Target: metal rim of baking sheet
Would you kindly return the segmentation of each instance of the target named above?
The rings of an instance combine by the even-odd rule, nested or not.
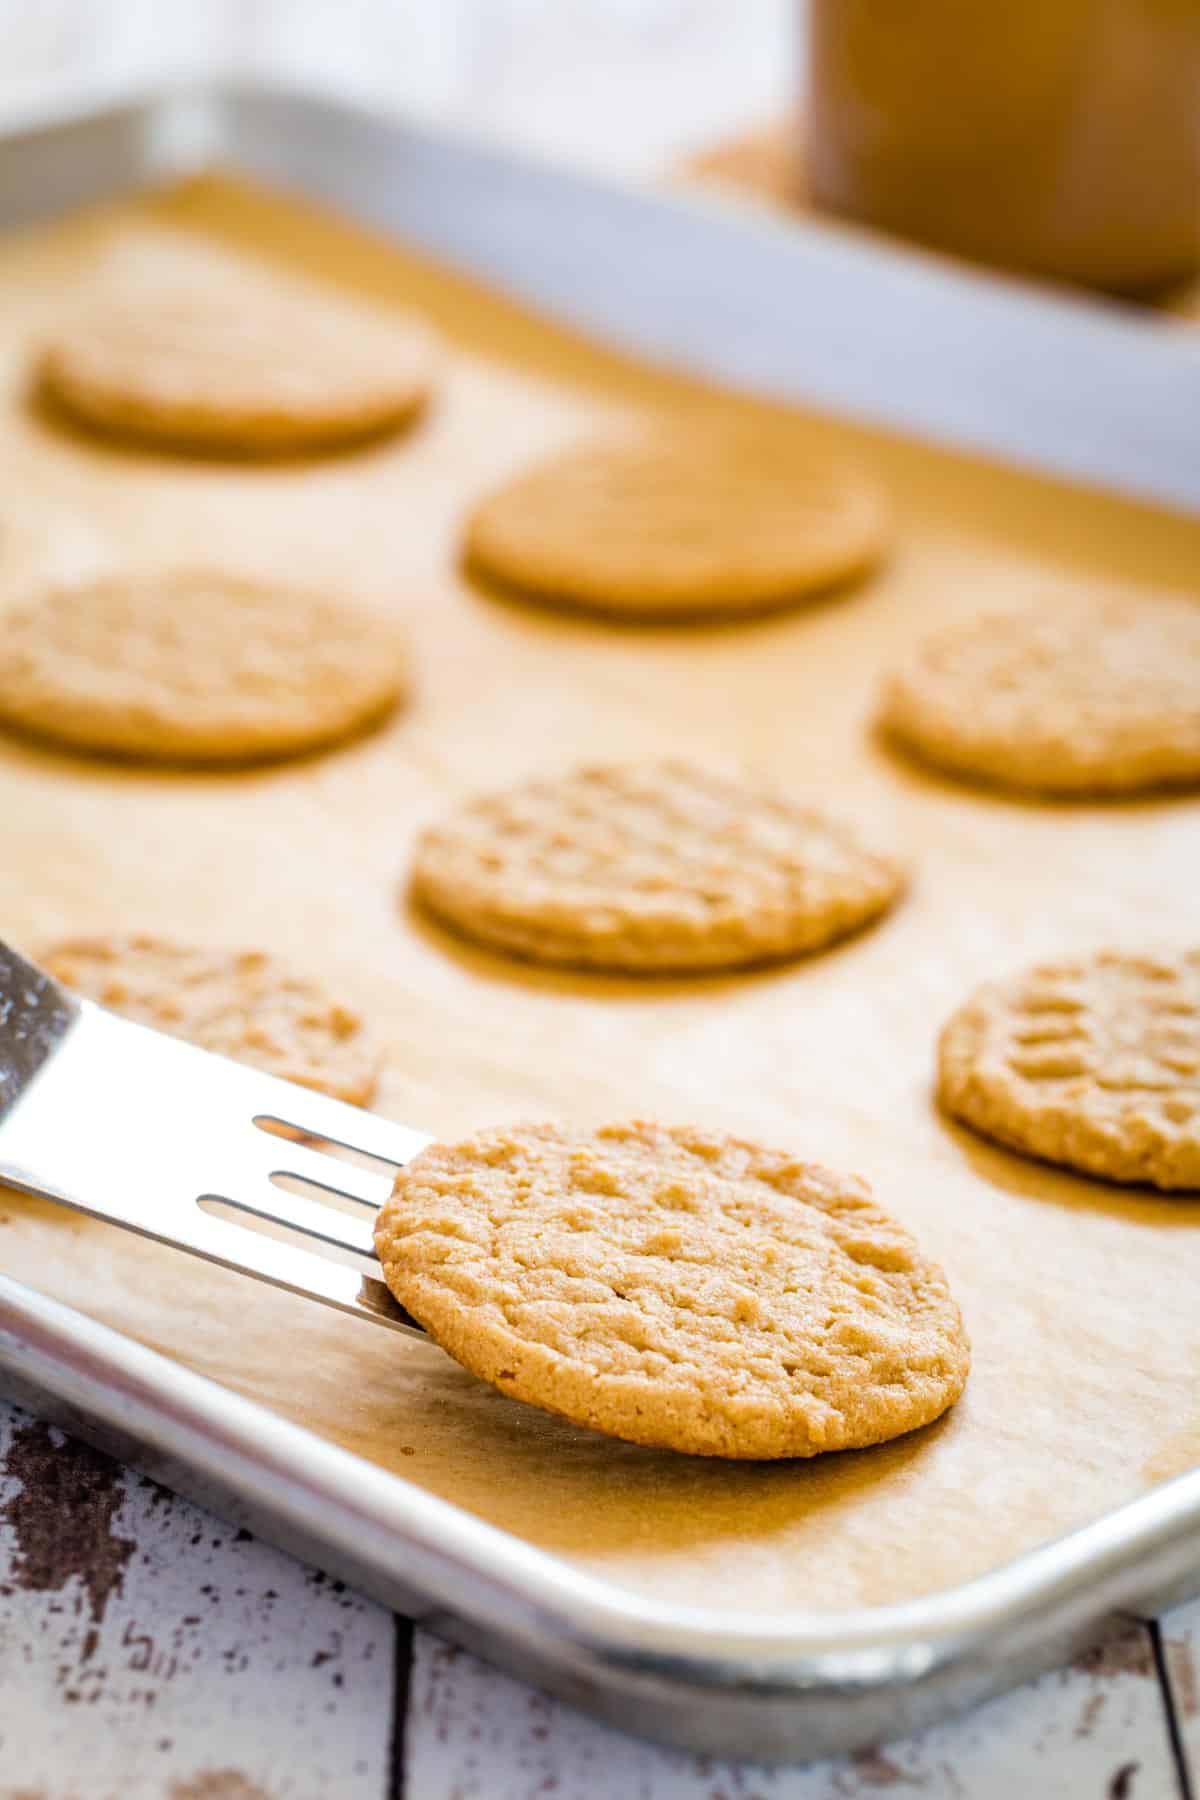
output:
[[[752,211],[605,183],[444,133],[382,119],[338,101],[273,88],[218,87],[131,98],[87,96],[62,115],[10,119],[0,138],[0,228],[33,221],[219,160],[389,232],[598,337],[691,372],[1187,510],[1200,511],[1200,337],[1153,329],[1098,304],[1039,295],[827,226],[779,224]],[[622,1728],[698,1750],[773,1760],[819,1756],[905,1734],[1060,1662],[1132,1613],[1155,1611],[1200,1589],[1200,1471],[1181,1476],[1079,1530],[964,1585],[895,1606],[772,1618],[653,1602],[533,1548],[76,1312],[0,1274],[0,1387],[11,1398],[399,1610]]]
[[[1027,286],[836,223],[779,219],[766,208],[730,203],[696,188],[646,188],[559,167],[452,130],[383,117],[343,101],[279,86],[230,84],[177,89],[121,101],[93,90],[66,106],[0,117],[0,230],[218,163],[313,200],[489,283],[535,309],[649,361],[751,392],[1200,514],[1200,331],[1148,324],[1130,307]]]

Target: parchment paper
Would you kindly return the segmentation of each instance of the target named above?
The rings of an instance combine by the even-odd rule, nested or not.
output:
[[[388,729],[326,758],[264,772],[207,777],[126,772],[0,740],[0,933],[27,950],[63,932],[153,929],[191,939],[270,947],[323,976],[372,1018],[391,1050],[380,1110],[440,1135],[518,1116],[699,1118],[862,1173],[948,1269],[975,1344],[967,1396],[943,1423],[887,1447],[805,1463],[737,1466],[649,1453],[568,1427],[476,1384],[440,1353],[6,1191],[0,1194],[0,1267],[524,1538],[645,1593],[771,1611],[908,1598],[982,1571],[1200,1461],[1200,1198],[1171,1200],[1094,1185],[991,1148],[940,1120],[929,1100],[934,1035],[944,1015],[982,977],[1068,946],[1200,934],[1200,800],[1067,808],[1013,803],[915,774],[874,745],[865,729],[879,672],[897,649],[934,621],[1103,579],[1194,590],[1200,565],[1197,523],[800,415],[727,400],[585,346],[471,285],[318,215],[212,178],[174,193],[10,240],[1,247],[0,587],[9,595],[41,568],[225,552],[250,567],[323,572],[407,620],[418,678],[412,707]],[[672,748],[752,764],[783,785],[888,827],[916,864],[912,896],[877,929],[828,956],[753,977],[655,984],[538,973],[459,945],[407,913],[402,886],[413,833],[458,796],[547,766]],[[769,622],[700,630],[622,629],[535,612],[471,590],[453,567],[457,524],[469,499],[523,460],[605,421],[663,403],[756,414],[765,429],[865,456],[892,493],[899,527],[891,567],[863,590]],[[271,256],[436,318],[454,352],[438,405],[412,437],[340,458],[272,468],[232,468],[103,448],[32,417],[22,399],[30,350],[110,235],[148,221],[205,231],[247,257]]]

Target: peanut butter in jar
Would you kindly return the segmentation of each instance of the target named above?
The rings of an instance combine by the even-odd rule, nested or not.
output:
[[[1200,0],[809,0],[808,177],[816,203],[854,220],[983,262],[1124,295],[1148,295],[1200,269]]]

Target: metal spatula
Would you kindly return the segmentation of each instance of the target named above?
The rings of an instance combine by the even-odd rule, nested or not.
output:
[[[361,1110],[122,1019],[71,994],[0,942],[0,1181],[356,1315],[420,1335],[420,1329],[399,1307],[375,1272],[372,1216],[390,1192],[394,1172],[429,1142],[427,1137]],[[355,1268],[253,1229],[252,1220],[270,1221],[357,1258]],[[387,1165],[387,1173],[365,1169],[335,1155],[339,1147]],[[336,1196],[355,1203],[361,1212],[339,1210]],[[277,1185],[288,1179],[305,1185],[302,1193]]]

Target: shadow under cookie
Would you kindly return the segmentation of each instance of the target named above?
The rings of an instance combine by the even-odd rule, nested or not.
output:
[[[669,1553],[728,1541],[744,1547],[769,1541],[799,1524],[817,1531],[826,1512],[833,1518],[853,1495],[904,1482],[907,1472],[956,1430],[956,1417],[965,1417],[969,1394],[941,1418],[882,1444],[803,1459],[741,1462],[644,1448],[578,1425],[495,1391],[431,1347],[413,1357],[413,1371],[397,1369],[393,1393],[373,1395],[378,1423],[394,1408],[396,1441],[414,1447],[413,1461],[396,1465],[436,1493],[495,1525],[529,1538],[545,1550],[586,1558],[609,1553]],[[463,1455],[456,1460],[450,1455],[452,1435],[461,1436]],[[427,1436],[438,1442],[432,1457],[422,1450]]]
[[[583,599],[564,592],[526,587],[492,573],[467,551],[459,559],[459,573],[469,592],[499,608],[592,628],[600,627],[650,638],[667,638],[678,632],[718,634],[744,628],[763,628],[811,612],[824,612],[869,585],[871,573],[836,578],[801,594],[790,594],[751,603],[668,605],[651,601],[634,606],[607,605],[598,600]]]
[[[731,970],[673,974],[609,972],[589,967],[547,963],[483,943],[440,916],[415,895],[411,883],[406,883],[398,900],[407,922],[425,942],[475,977],[518,985],[552,994],[584,995],[595,1000],[645,1001],[713,995],[743,980],[766,977],[778,971],[780,963],[761,964],[752,970]]]
[[[140,463],[174,461],[215,467],[229,465],[249,470],[258,467],[302,470],[378,449],[418,431],[430,408],[424,402],[401,422],[375,421],[303,442],[258,445],[171,434],[88,418],[66,405],[41,376],[36,376],[25,393],[26,418],[44,435],[85,455],[102,454]]]
[[[486,944],[433,910],[416,894],[410,882],[403,887],[399,901],[408,922],[423,940],[475,977],[512,983],[546,992],[613,1001],[649,1001],[712,997],[736,986],[758,985],[851,950],[857,942],[882,924],[883,916],[866,919],[827,944],[802,952],[793,951],[740,964],[701,970],[607,970],[593,965],[543,961],[530,954]]]
[[[405,710],[403,699],[391,702],[350,729],[293,749],[262,750],[254,753],[221,757],[195,757],[162,755],[95,747],[0,717],[0,754],[26,757],[30,761],[54,767],[91,764],[108,779],[140,779],[195,782],[272,775],[292,768],[301,769],[342,753],[348,753],[383,735]]]
[[[1165,807],[1200,795],[1200,777],[1182,777],[1136,789],[1082,788],[1065,791],[1024,786],[975,771],[958,770],[933,758],[878,719],[870,727],[870,741],[891,772],[919,791],[963,796],[985,805],[1063,814],[1089,809],[1131,812]]]
[[[1145,1184],[1126,1183],[1076,1171],[985,1136],[950,1116],[931,1095],[931,1102],[945,1136],[975,1173],[990,1185],[1021,1198],[1068,1208],[1098,1211],[1117,1219],[1157,1229],[1200,1230],[1200,1189],[1165,1190]]]

